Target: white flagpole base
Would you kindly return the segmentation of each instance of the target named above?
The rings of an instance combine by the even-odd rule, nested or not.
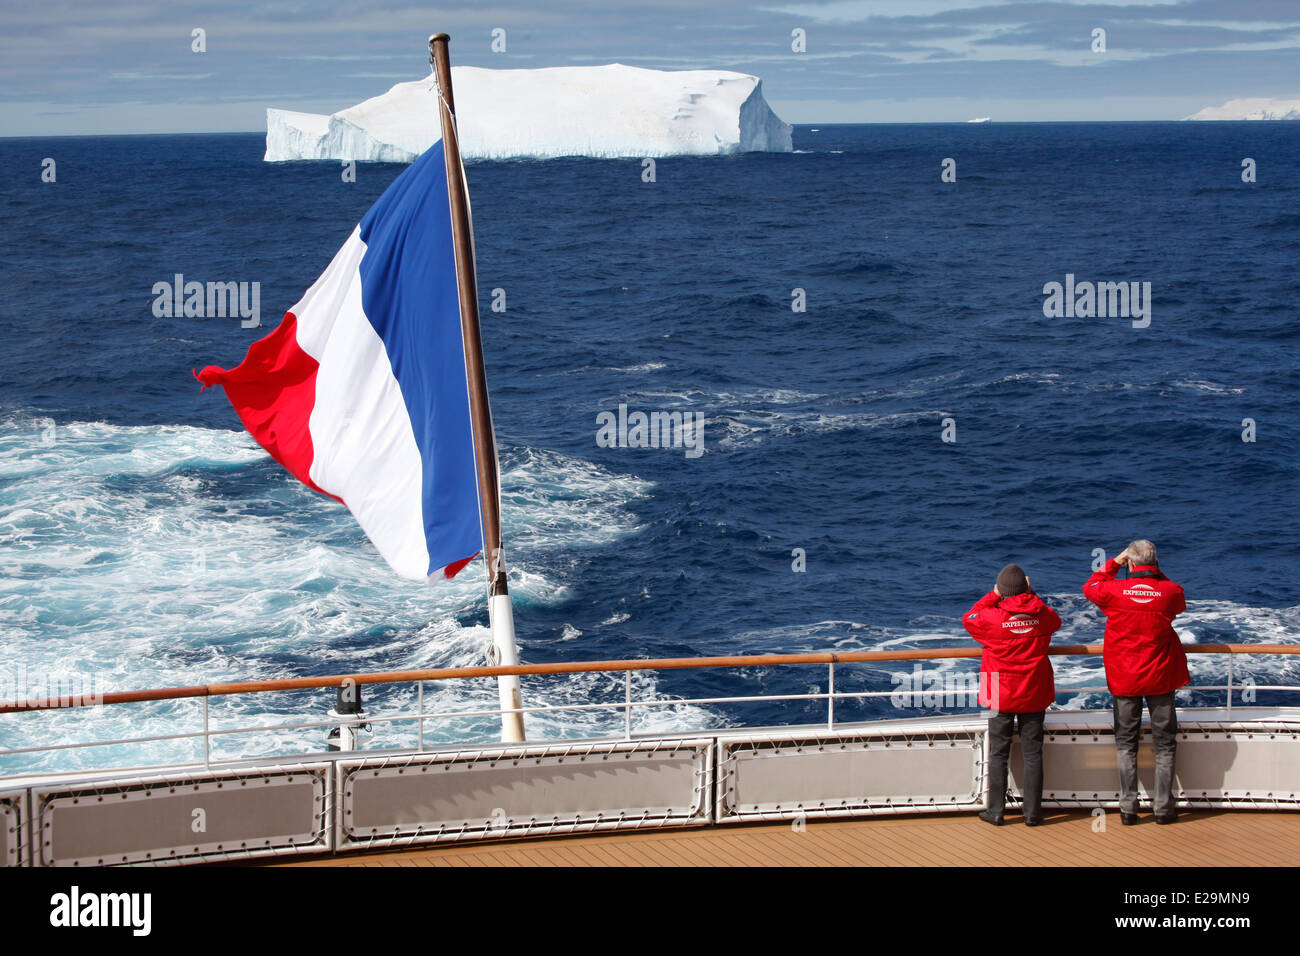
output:
[[[497,654],[497,663],[501,666],[513,666],[519,664],[511,599],[507,593],[489,598],[489,612],[493,643]],[[517,675],[503,675],[498,678],[500,706],[503,711],[521,707],[520,681]],[[526,741],[522,713],[503,713],[501,741],[509,743]]]

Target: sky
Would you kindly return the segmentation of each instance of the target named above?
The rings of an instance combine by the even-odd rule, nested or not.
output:
[[[498,0],[482,3],[369,4],[352,0],[193,2],[189,0],[43,0],[34,4],[7,0],[0,11],[0,136],[264,130],[268,106],[328,114],[427,73],[427,35],[450,33],[452,64],[512,68],[620,63],[660,69],[727,69],[758,75],[767,100],[786,122],[959,122],[981,115],[1000,121],[1172,120],[1237,97],[1300,99],[1300,0],[1156,0],[1146,3],[1009,0],[663,0],[653,3]],[[1095,30],[1104,30],[1105,50],[1095,50]],[[204,51],[195,51],[194,30],[202,30]],[[796,51],[796,31],[802,31],[804,50]]]

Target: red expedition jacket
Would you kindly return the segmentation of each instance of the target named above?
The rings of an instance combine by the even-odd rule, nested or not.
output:
[[[1108,687],[1115,696],[1134,697],[1165,694],[1190,683],[1185,651],[1171,623],[1186,607],[1183,588],[1163,576],[1156,567],[1140,566],[1130,568],[1130,577],[1125,580],[1117,579],[1119,565],[1112,559],[1083,585],[1082,594],[1101,608],[1107,618],[1103,655]]]
[[[1052,635],[1061,625],[1060,617],[1035,594],[1027,593],[1003,598],[991,591],[976,602],[963,618],[964,625],[973,638],[983,646],[979,704],[1001,713],[1037,713],[1045,710],[1055,699],[1053,670],[1047,652]]]

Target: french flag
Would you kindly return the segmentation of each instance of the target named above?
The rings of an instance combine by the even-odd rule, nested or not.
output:
[[[481,551],[483,537],[444,148],[440,138],[388,188],[357,226],[326,269],[272,333],[252,345],[240,366],[227,370],[210,366],[195,374],[204,387],[220,384],[247,429],[272,457],[306,485],[345,504],[392,569],[407,578],[452,577]]]

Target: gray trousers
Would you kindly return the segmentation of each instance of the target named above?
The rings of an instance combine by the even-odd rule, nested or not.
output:
[[[988,719],[989,757],[988,780],[988,809],[1000,816],[1004,811],[1007,792],[1008,764],[1013,732],[1018,724],[1024,766],[1023,813],[1026,818],[1035,819],[1041,817],[1041,798],[1043,778],[1042,754],[1045,712],[1034,713],[1000,713]]]
[[[1157,817],[1171,816],[1176,812],[1176,802],[1172,791],[1178,731],[1174,692],[1165,694],[1145,696],[1155,754],[1155,790],[1152,808]],[[1120,804],[1122,812],[1135,814],[1138,810],[1137,766],[1143,702],[1144,698],[1114,696],[1113,710],[1115,738],[1121,791]]]

